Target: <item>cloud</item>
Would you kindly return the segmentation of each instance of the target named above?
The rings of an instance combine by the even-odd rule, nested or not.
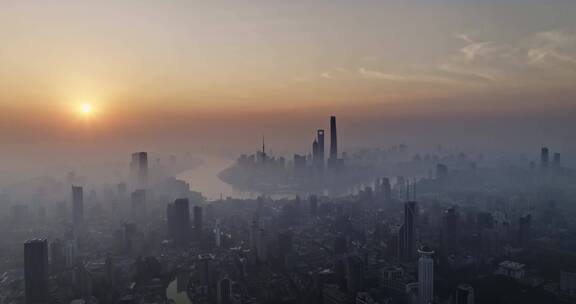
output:
[[[529,48],[526,52],[526,63],[530,65],[537,66],[541,68],[551,68],[565,70],[567,69],[572,70],[576,69],[576,41],[576,34],[555,30],[557,31],[551,31],[539,32],[533,35]]]
[[[551,45],[558,47],[561,46],[572,46],[576,45],[576,35],[573,33],[569,33],[564,31],[558,30],[552,30],[550,31],[538,32],[534,34],[532,40],[537,43],[542,43],[550,46]]]
[[[374,70],[370,70],[362,67],[359,70],[360,75],[365,78],[374,79],[386,80],[391,81],[401,81],[406,80],[406,77],[399,75],[383,73],[379,71]]]
[[[494,74],[484,71],[480,71],[476,70],[466,67],[459,67],[461,66],[445,63],[447,64],[442,64],[437,67],[437,72],[442,76],[448,78],[465,82],[488,83],[494,82],[498,79]]]
[[[496,82],[500,84],[528,85],[533,81],[539,81],[537,85],[547,85],[541,80],[546,79],[550,80],[549,84],[554,85],[575,77],[576,65],[576,34],[560,30],[551,30],[549,31],[537,32],[520,39],[509,41],[489,41],[478,39],[473,39],[469,34],[459,34],[455,37],[464,42],[464,46],[458,49],[456,55],[439,64],[436,71],[444,76],[457,77],[469,82]]]
[[[460,51],[464,56],[464,60],[469,63],[473,62],[478,58],[483,57],[487,57],[495,53],[497,49],[494,42],[482,42],[478,43],[472,43],[465,46]]]
[[[463,57],[463,61],[467,63],[471,63],[480,58],[485,58],[490,59],[490,55],[497,54],[500,48],[496,43],[492,41],[480,42],[475,41],[466,34],[458,34],[457,38],[464,41],[467,44],[459,50],[460,53]]]

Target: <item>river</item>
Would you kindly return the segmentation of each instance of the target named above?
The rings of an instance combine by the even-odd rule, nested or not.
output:
[[[219,179],[218,174],[225,169],[233,164],[235,160],[212,156],[202,156],[203,162],[202,164],[195,168],[184,172],[178,175],[177,178],[185,181],[190,184],[190,189],[194,191],[201,192],[203,196],[210,200],[216,200],[223,196],[223,198],[230,197],[244,199],[256,198],[260,193],[254,192],[241,191],[235,188]]]

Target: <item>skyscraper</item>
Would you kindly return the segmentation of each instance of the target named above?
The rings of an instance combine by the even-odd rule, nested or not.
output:
[[[336,118],[335,116],[331,116],[330,121],[330,134],[331,138],[330,147],[330,156],[329,158],[335,163],[338,158],[337,137]]]
[[[429,304],[433,303],[434,297],[434,262],[432,256],[434,253],[434,251],[424,245],[418,252],[420,256],[418,263],[418,289],[419,295],[418,299],[420,304]]]
[[[312,153],[314,163],[317,169],[321,172],[323,171],[325,164],[325,146],[324,141],[325,143],[324,136],[325,132],[322,128],[317,130],[316,138],[313,143],[313,155]]]
[[[546,147],[542,147],[541,150],[541,167],[544,169],[548,168],[549,162],[549,149]]]
[[[66,266],[66,258],[64,244],[60,240],[56,239],[50,243],[50,263],[51,273],[57,274],[65,270]]]
[[[324,141],[325,136],[324,135],[325,131],[322,129],[318,129],[317,132],[318,153],[318,160],[322,165],[323,166],[324,165],[325,153],[325,139]]]
[[[231,280],[227,277],[225,277],[218,282],[217,289],[217,304],[228,304],[232,303],[232,284]]]
[[[147,212],[146,205],[146,189],[137,189],[131,193],[131,215],[132,219],[138,222],[142,222],[145,220]]]
[[[83,192],[83,188],[79,186],[72,186],[72,200],[73,220],[73,224],[76,229],[80,228],[82,226],[84,219],[84,211]]]
[[[319,148],[317,138],[315,138],[312,144],[312,160],[316,163],[318,160]]]
[[[381,189],[384,202],[386,203],[390,203],[392,200],[392,190],[391,186],[390,179],[385,177],[386,178],[382,178],[381,183],[380,189]]]
[[[147,152],[138,152],[132,154],[131,162],[130,164],[131,174],[133,181],[135,187],[139,189],[146,189],[148,186],[148,157]]]
[[[202,207],[196,205],[193,209],[193,214],[194,220],[193,225],[194,223],[194,234],[196,239],[199,241],[202,235],[203,217]]]
[[[189,202],[187,198],[182,199],[176,199],[172,208],[172,217],[174,221],[174,240],[176,244],[181,245],[185,245],[189,242],[190,222],[190,217]]]
[[[401,228],[400,243],[401,247],[400,250],[401,256],[403,260],[412,260],[415,256],[417,249],[416,245],[417,229],[417,222],[418,212],[417,203],[414,201],[407,201],[404,206],[404,223]]]
[[[48,285],[49,268],[48,259],[48,247],[46,239],[35,239],[24,242],[24,269],[25,291],[25,302],[28,304],[32,304],[47,303],[49,294]]]
[[[168,239],[173,239],[175,238],[176,228],[176,219],[174,203],[168,203],[167,206],[166,211],[167,231],[166,229]]]

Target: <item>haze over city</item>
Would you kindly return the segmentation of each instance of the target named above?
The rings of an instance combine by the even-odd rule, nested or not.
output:
[[[195,1],[173,0],[32,1],[0,0],[0,265],[0,304],[74,303],[243,304],[256,303],[393,304],[576,303],[576,187],[576,118],[576,0],[437,0]]]

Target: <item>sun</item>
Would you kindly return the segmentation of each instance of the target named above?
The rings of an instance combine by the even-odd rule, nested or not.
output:
[[[82,103],[80,107],[80,111],[84,114],[90,114],[92,111],[92,107],[91,105],[87,103]]]

